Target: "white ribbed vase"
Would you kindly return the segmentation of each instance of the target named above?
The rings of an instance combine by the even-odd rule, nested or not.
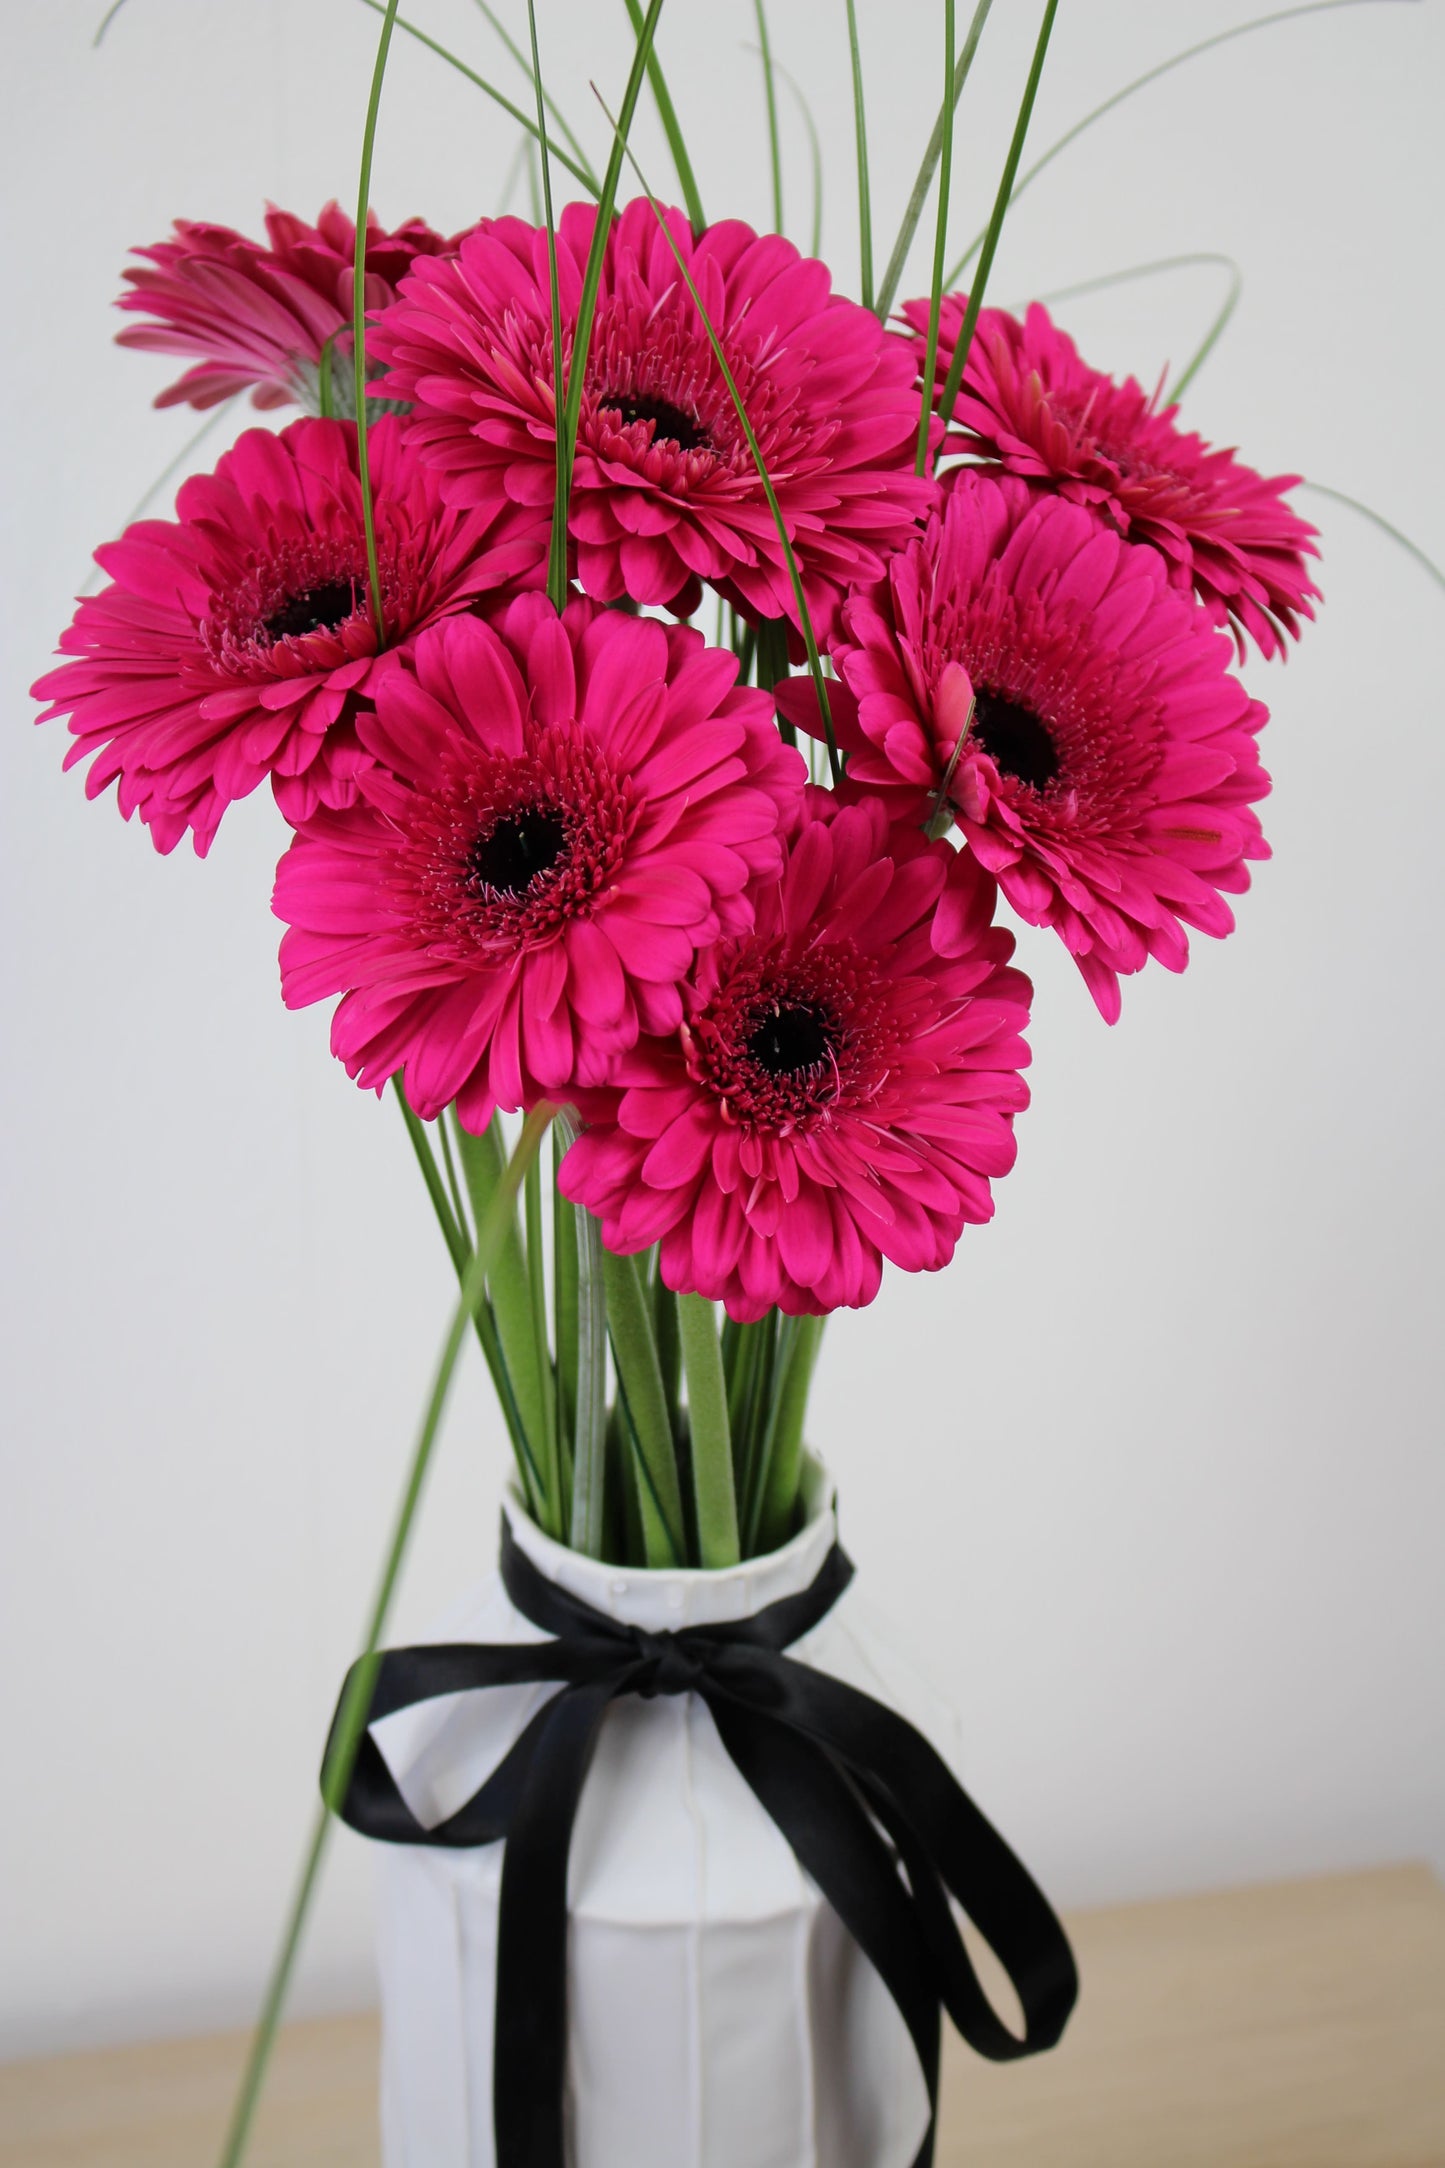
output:
[[[570,1854],[568,2126],[570,2168],[911,2168],[927,2123],[926,2091],[907,2033],[888,1993],[727,1755],[705,1703],[689,1695],[618,1701],[608,1713],[582,1798]],[[381,2103],[385,2168],[495,2168],[492,2116],[494,1981],[502,1846],[463,1851],[378,1845],[379,1945],[383,2024]],[[548,1540],[514,1504],[506,1508],[514,1540],[543,1575],[609,1616],[655,1631],[734,1621],[811,1585],[836,1537],[834,1502],[818,1473],[810,1521],[784,1549],[730,1571],[646,1571],[599,1564]],[[553,1685],[491,1689],[427,1703],[378,1722],[372,1732],[411,1811],[428,1827],[448,1817],[482,1784]],[[955,1762],[952,1719],[875,1626],[854,1585],[790,1654],[892,1705]],[[495,1572],[437,1628],[437,1641],[520,1642],[546,1637],[512,1606]]]

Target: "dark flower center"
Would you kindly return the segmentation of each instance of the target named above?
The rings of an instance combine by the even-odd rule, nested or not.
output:
[[[671,441],[684,451],[710,447],[710,438],[695,418],[666,400],[640,394],[621,396],[604,395],[599,404],[618,415],[621,426],[625,427],[639,421],[651,421],[654,425],[653,441]]]
[[[832,1052],[832,1040],[821,1012],[810,1004],[778,1003],[761,1013],[754,1021],[745,1042],[749,1057],[772,1076],[792,1076],[816,1067],[826,1061]]]
[[[263,619],[260,629],[265,639],[274,644],[285,638],[299,638],[315,632],[333,630],[353,615],[357,607],[357,588],[354,580],[333,579],[321,582],[287,598],[278,608]]]
[[[467,867],[477,886],[492,893],[513,896],[522,895],[539,876],[551,870],[566,850],[566,830],[560,814],[545,806],[531,806],[504,816],[471,847]]]
[[[977,689],[971,734],[975,742],[991,758],[1001,775],[1010,777],[1040,791],[1059,774],[1060,759],[1048,727],[1033,712],[987,689]]]

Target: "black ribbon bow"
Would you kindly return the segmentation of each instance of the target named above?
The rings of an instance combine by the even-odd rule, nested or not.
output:
[[[877,1970],[907,2025],[927,2084],[931,2120],[913,2168],[933,2163],[942,2008],[974,2049],[998,2062],[1036,2053],[1057,2043],[1077,1997],[1077,1973],[1067,1937],[1041,1891],[928,1742],[901,1717],[864,1693],[787,1656],[786,1650],[828,1614],[854,1571],[836,1542],[811,1587],[735,1622],[654,1633],[615,1620],[548,1581],[518,1547],[503,1520],[501,1578],[515,1608],[554,1639],[505,1645],[418,1645],[381,1656],[367,1722],[435,1697],[499,1685],[560,1682],[485,1783],[454,1815],[428,1829],[410,1813],[370,1732],[365,1732],[340,1814],[363,1835],[394,1843],[464,1848],[505,1841],[499,1912],[493,2106],[498,2168],[565,2168],[563,2105],[567,2043],[567,1874],[573,1820],[605,1713],[616,1698],[696,1692],[707,1703],[727,1751],[800,1862]],[[953,1897],[1001,1961],[1023,2008],[1024,2033],[1016,2037],[993,2012],[974,1971],[949,1903]]]

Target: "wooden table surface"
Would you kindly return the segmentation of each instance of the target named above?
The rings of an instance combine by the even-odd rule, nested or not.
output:
[[[1066,2041],[1053,2055],[1010,2069],[978,2064],[954,2043],[947,2061],[938,2168],[1445,2168],[1445,1891],[1422,1866],[1082,1913],[1070,1918],[1084,1978],[1083,2001]],[[0,2067],[0,2168],[211,2168],[244,2040],[226,2035]],[[357,2017],[292,2025],[282,2039],[250,2156],[250,2168],[375,2168],[375,2021]]]

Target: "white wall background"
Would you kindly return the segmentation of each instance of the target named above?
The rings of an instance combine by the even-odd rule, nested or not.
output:
[[[61,772],[62,728],[32,732],[28,696],[88,562],[195,425],[146,406],[167,365],[110,347],[122,255],[182,213],[256,228],[265,196],[305,212],[352,192],[377,22],[352,0],[133,0],[93,53],[101,0],[5,6],[5,485],[3,815],[4,1454],[0,1517],[0,2050],[12,2053],[241,2020],[253,2005],[291,1879],[332,1697],[357,1630],[448,1300],[447,1272],[394,1110],[359,1095],[326,1055],[326,1017],[281,1011],[267,888],[284,832],[260,796],[229,816],[210,860],[164,859]],[[1329,608],[1288,668],[1250,672],[1276,714],[1267,736],[1275,849],[1228,945],[1203,942],[1184,980],[1149,971],[1111,1034],[1048,939],[1034,935],[1036,1097],[993,1229],[969,1235],[947,1276],[903,1283],[829,1334],[812,1431],[841,1476],[847,1536],[878,1596],[931,1636],[970,1733],[976,1789],[1063,1902],[1092,1900],[1445,1852],[1445,1461],[1440,1433],[1442,592],[1354,516],[1318,502]],[[1321,13],[1224,48],[1146,92],[1079,144],[1018,208],[996,271],[1002,300],[1190,248],[1232,250],[1248,280],[1239,316],[1187,402],[1191,422],[1272,472],[1296,467],[1371,501],[1440,558],[1444,8],[1428,0]],[[452,227],[494,206],[516,134],[472,88],[399,36],[383,109],[374,201]],[[669,0],[662,41],[709,207],[767,221],[767,160],[746,0]],[[1243,0],[1065,0],[1034,126],[1036,147],[1153,60],[1250,13]],[[402,1637],[488,1561],[505,1444],[475,1376],[458,1395],[399,1607]],[[863,0],[881,255],[937,98],[938,7]],[[854,280],[851,126],[842,0],[774,0],[777,56],[810,84],[828,161],[825,251]],[[1064,311],[1091,357],[1149,380],[1192,349],[1216,302],[1208,270],[1101,293]],[[999,0],[961,120],[957,238],[983,223],[1038,11]],[[616,95],[627,49],[621,4],[546,0],[541,23],[554,88],[594,145],[606,138],[586,81]],[[338,1844],[304,1967],[301,2002],[323,2008],[371,1993],[364,1848]],[[510,67],[470,0],[410,0],[414,15],[502,82]],[[789,218],[805,235],[809,169],[787,108]],[[666,165],[650,119],[639,138],[654,176]]]

